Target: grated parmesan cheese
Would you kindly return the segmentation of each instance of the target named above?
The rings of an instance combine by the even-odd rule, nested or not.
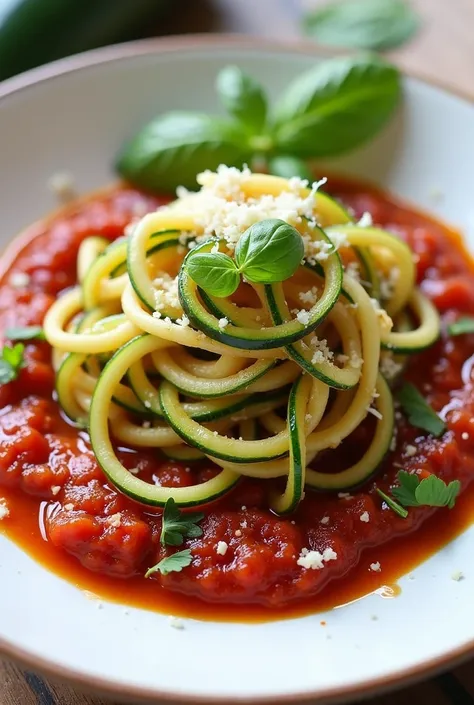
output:
[[[169,626],[177,630],[184,630],[184,625],[183,621],[173,616],[169,616]]]
[[[412,457],[416,454],[417,450],[415,446],[410,444],[408,444],[405,449],[405,452],[406,456],[411,457]]]
[[[368,523],[370,520],[370,516],[368,512],[366,511],[359,516],[361,522]]]
[[[114,513],[116,514],[111,515],[106,518],[106,522],[110,527],[117,528],[121,526],[121,524],[122,516],[120,512]]]
[[[370,564],[370,569],[374,572],[381,572],[381,566],[380,562],[375,562]]]
[[[10,285],[15,288],[22,288],[26,287],[30,284],[31,278],[27,273],[23,272],[15,272],[10,275],[9,280]]]
[[[386,353],[381,356],[380,361],[380,370],[382,374],[388,381],[392,381],[401,371],[403,369],[403,365],[394,361],[393,355],[389,353]]]
[[[220,330],[224,330],[229,324],[229,320],[225,317],[222,318],[218,320],[218,326]]]
[[[5,518],[9,517],[10,513],[10,512],[9,508],[5,499],[1,499],[0,502],[0,521],[5,519]]]
[[[313,336],[310,341],[310,347],[314,349],[315,351],[312,358],[312,363],[320,363],[326,361],[332,360],[334,357],[334,353],[329,349],[327,340],[323,339],[319,340],[317,336]]]
[[[189,319],[187,315],[183,313],[181,317],[176,320],[176,323],[181,326],[184,327],[188,327],[190,323]]]
[[[468,432],[464,432],[461,434],[461,438],[464,440],[468,440],[470,437]]]
[[[64,505],[64,510],[69,512],[74,510],[74,505],[71,503],[69,503]]]
[[[302,309],[297,312],[296,317],[299,323],[303,325],[307,325],[309,323],[310,317],[309,312],[304,309]]]
[[[51,492],[53,496],[55,496],[60,492],[61,488],[61,486],[52,486],[51,488]]]
[[[234,535],[237,537],[241,537],[242,535],[242,531],[239,529],[236,530]]]
[[[306,291],[299,292],[298,296],[301,302],[305,304],[308,304],[312,306],[317,303],[318,297],[318,290],[314,285],[310,290]]]
[[[459,570],[460,571],[455,571],[451,576],[452,580],[459,582],[460,581],[464,578],[464,576],[463,572]]]
[[[321,553],[318,551],[310,550],[306,548],[303,548],[297,560],[297,565],[307,569],[315,570],[319,570],[323,568],[325,563],[337,559],[337,553],[331,548],[327,548]]]
[[[329,516],[325,516],[321,518],[320,523],[324,525],[328,524],[330,520],[330,518]]]
[[[219,541],[217,544],[216,551],[218,555],[220,555],[224,556],[226,553],[228,548],[228,544],[224,541]]]
[[[365,211],[362,215],[356,225],[360,227],[371,227],[373,224],[373,220],[372,216],[369,212]]]

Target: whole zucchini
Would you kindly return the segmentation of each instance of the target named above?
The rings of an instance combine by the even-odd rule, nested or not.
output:
[[[171,5],[170,0],[0,0],[0,80],[50,61],[90,49],[145,36],[150,33],[150,27],[162,17],[166,7]]]

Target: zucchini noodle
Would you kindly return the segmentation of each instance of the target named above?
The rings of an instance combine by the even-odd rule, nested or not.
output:
[[[182,508],[203,505],[229,492],[243,475],[269,481],[268,505],[279,515],[295,511],[306,490],[337,491],[362,485],[376,472],[392,443],[394,416],[391,382],[408,355],[434,344],[440,332],[439,318],[435,308],[416,287],[413,256],[406,244],[395,235],[375,227],[355,224],[341,205],[319,190],[320,185],[224,167],[197,176],[202,190],[192,194],[183,190],[176,201],[145,216],[114,244],[101,237],[88,237],[81,245],[77,258],[78,286],[61,294],[46,315],[43,331],[53,348],[58,400],[65,414],[77,425],[88,426],[93,450],[108,479],[122,492],[145,504],[163,506],[171,496]],[[242,281],[234,295],[222,299],[201,289],[190,277],[184,261],[189,251],[220,252],[232,256],[240,236],[250,225],[268,218],[282,219],[300,231],[304,246],[304,260],[290,279],[280,283],[260,285]],[[216,476],[202,483],[180,488],[150,485],[122,464],[115,449],[122,443],[137,448],[161,449],[165,457],[190,463],[207,458],[217,467]],[[329,472],[331,452],[363,424],[369,416],[374,426],[358,460],[342,471]]]

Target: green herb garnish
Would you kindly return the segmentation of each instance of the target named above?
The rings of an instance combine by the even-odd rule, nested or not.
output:
[[[268,162],[268,167],[271,174],[284,178],[289,179],[296,176],[302,179],[305,179],[310,183],[314,181],[314,176],[305,162],[301,159],[288,155],[279,155],[270,158]]]
[[[215,170],[220,163],[239,167],[256,159],[282,174],[282,162],[275,161],[277,157],[286,158],[285,174],[309,176],[301,161],[289,163],[288,158],[310,158],[336,155],[355,148],[375,135],[387,122],[397,105],[401,94],[399,72],[395,67],[375,56],[334,58],[320,63],[294,80],[281,97],[274,110],[269,109],[267,99],[261,86],[237,67],[225,67],[217,77],[217,93],[231,117],[225,119],[201,113],[179,111],[161,115],[143,128],[123,150],[118,159],[117,168],[120,174],[135,185],[154,191],[173,190],[179,185],[194,187],[196,174],[205,169]]]
[[[448,506],[450,509],[454,507],[455,501],[461,489],[461,483],[457,480],[452,481],[448,484],[433,474],[425,478],[420,481],[418,475],[401,470],[397,475],[400,486],[392,489],[393,496],[404,506],[426,506],[441,507]]]
[[[253,134],[260,134],[265,128],[267,113],[267,99],[262,87],[259,83],[235,66],[228,66],[219,73],[216,82],[217,91],[222,103],[231,116],[244,126]]]
[[[34,326],[18,327],[11,327],[6,329],[5,335],[8,339],[16,341],[27,340],[38,340],[42,341],[46,340],[43,330],[41,326],[33,325]]]
[[[465,334],[474,333],[474,317],[462,317],[448,326],[447,330],[450,336],[457,336]]]
[[[320,43],[349,48],[369,49],[379,51],[394,48],[401,45],[411,38],[419,28],[420,21],[418,16],[409,3],[404,0],[344,0],[320,6],[307,13],[303,21],[303,26],[306,33]]]
[[[391,509],[401,517],[403,518],[407,518],[409,512],[402,506],[395,501],[388,495],[378,488],[376,490],[379,495],[384,501],[390,509]]]
[[[292,226],[279,219],[266,219],[254,224],[245,231],[240,238],[235,249],[235,259],[218,252],[202,253],[198,252],[189,254],[184,265],[192,279],[209,294],[220,297],[228,296],[235,292],[240,282],[241,273],[250,282],[267,284],[284,281],[292,276],[300,264],[304,254],[304,246],[300,233]]]
[[[167,575],[171,572],[181,572],[183,568],[188,567],[192,562],[192,555],[190,549],[185,549],[164,558],[154,566],[148,569],[145,575],[145,579],[149,577],[154,573],[159,572],[163,575]]]
[[[205,517],[204,512],[183,514],[176,505],[174,499],[170,497],[166,503],[162,519],[162,525],[160,541],[162,545],[179,546],[183,544],[185,538],[195,538],[201,536],[203,532],[200,526],[196,525]]]
[[[411,425],[426,431],[439,438],[446,430],[446,425],[443,421],[429,405],[413,384],[409,383],[405,383],[400,389],[397,394],[397,398]]]
[[[26,363],[23,356],[24,352],[24,346],[21,342],[12,347],[8,346],[4,346],[1,352],[0,363],[0,384],[5,384],[17,379],[20,371],[25,365]]]

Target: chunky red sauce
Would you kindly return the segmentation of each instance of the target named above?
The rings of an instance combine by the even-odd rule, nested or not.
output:
[[[44,564],[95,595],[176,614],[229,619],[257,619],[286,616],[331,607],[354,599],[392,582],[460,532],[471,521],[472,492],[465,492],[454,510],[413,509],[405,521],[382,506],[371,485],[347,499],[307,493],[296,515],[286,520],[268,512],[265,483],[244,479],[230,495],[207,508],[202,537],[188,542],[194,557],[193,564],[181,572],[144,580],[144,571],[165,555],[159,542],[160,514],[131,502],[108,485],[94,458],[86,432],[78,432],[62,418],[54,398],[49,346],[45,343],[27,344],[27,365],[18,380],[0,388],[0,497],[5,498],[11,514],[0,522],[0,529]],[[5,268],[0,285],[0,331],[9,326],[39,323],[58,292],[74,283],[77,249],[83,238],[96,233],[114,240],[136,213],[154,209],[161,200],[122,186],[72,206],[29,229]],[[470,374],[474,359],[474,335],[451,339],[444,337],[433,349],[414,358],[407,372],[435,409],[447,418],[448,432],[439,440],[427,438],[399,419],[397,449],[387,459],[376,483],[387,490],[400,467],[433,472],[447,481],[459,478],[465,490],[474,474],[474,393]],[[447,323],[461,312],[474,314],[473,266],[459,236],[440,224],[370,187],[332,179],[330,190],[359,214],[369,210],[377,223],[403,236],[418,256],[418,278],[425,293],[432,298]],[[122,461],[141,466],[140,476],[151,481],[154,475],[165,486],[183,486],[205,480],[215,471],[208,465],[193,466],[190,472],[183,464],[165,462],[158,454],[121,450]],[[306,570],[295,563],[303,547],[321,551],[330,546],[339,556],[320,570]],[[354,459],[363,442],[363,429],[330,456],[330,465]],[[18,286],[15,271],[29,274],[28,286]],[[119,511],[123,516],[119,527],[106,519]],[[219,540],[229,544],[224,556],[215,551]],[[416,455],[407,454],[407,445],[416,445]],[[369,523],[359,519],[367,511]]]

